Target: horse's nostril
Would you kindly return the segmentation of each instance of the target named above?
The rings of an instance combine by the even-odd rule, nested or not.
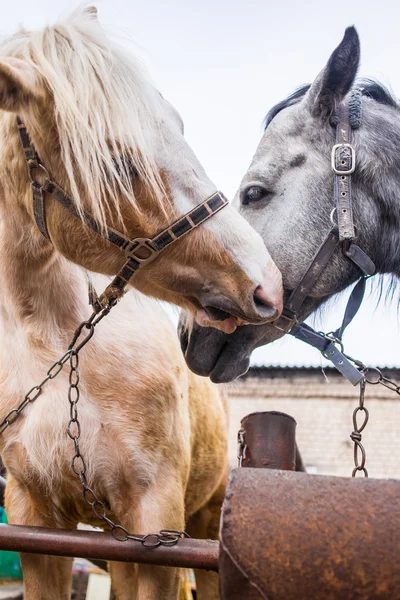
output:
[[[254,294],[254,303],[256,307],[270,306],[270,302],[269,304],[264,298],[257,294],[258,287],[256,291]]]
[[[266,293],[265,294],[265,290],[263,286],[259,285],[256,289],[254,293],[254,304],[258,307],[264,307],[262,306],[272,307],[272,303],[270,299]]]
[[[282,300],[275,294],[270,292],[265,286],[259,285],[254,292],[253,297],[255,306],[260,315],[267,317],[268,319],[277,317],[281,311],[282,307]]]

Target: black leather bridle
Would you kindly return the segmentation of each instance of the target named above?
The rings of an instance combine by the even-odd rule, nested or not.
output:
[[[101,237],[121,250],[125,256],[125,261],[122,267],[103,293],[98,298],[96,293],[94,299],[94,308],[99,310],[110,304],[117,302],[126,291],[126,287],[138,269],[155,260],[163,250],[196,228],[229,204],[222,192],[217,191],[197,206],[151,238],[139,238],[131,239],[112,228],[108,227],[105,232],[91,215],[85,211],[79,211],[73,201],[63,189],[55,182],[51,178],[47,170],[41,161],[24,124],[21,119],[17,116],[17,125],[28,168],[29,178],[31,182],[34,215],[37,226],[44,237],[51,242],[46,220],[46,194],[50,194],[57,202]],[[43,178],[43,182],[38,181],[35,176],[35,172],[41,171]]]
[[[322,352],[349,381],[355,385],[360,382],[363,376],[342,353],[342,335],[360,308],[365,290],[366,279],[375,273],[375,266],[372,260],[356,243],[357,234],[353,218],[351,186],[351,178],[356,166],[356,154],[352,142],[352,130],[355,126],[350,114],[350,106],[353,111],[358,111],[361,120],[361,94],[359,90],[354,90],[349,102],[345,101],[340,104],[331,122],[336,126],[336,142],[332,149],[331,164],[334,175],[334,208],[331,214],[332,228],[317,251],[304,275],[285,303],[282,314],[273,324],[276,328],[297,338],[315,347]],[[335,251],[340,246],[345,257],[354,263],[360,270],[362,274],[349,299],[341,326],[335,331],[327,335],[317,332],[308,325],[298,322],[298,315],[305,302]],[[333,222],[335,213],[337,218],[337,224]]]

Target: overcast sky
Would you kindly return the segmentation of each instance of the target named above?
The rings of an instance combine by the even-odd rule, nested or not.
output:
[[[137,45],[137,51],[142,57],[159,89],[179,110],[184,120],[186,136],[212,179],[229,197],[233,196],[251,160],[262,133],[261,122],[267,110],[299,85],[313,80],[341,39],[346,26],[353,24],[357,27],[361,40],[361,75],[378,78],[400,96],[400,68],[397,63],[400,52],[400,10],[398,1],[353,0],[340,5],[324,0],[295,1],[275,0],[188,0],[104,0],[96,3],[101,21],[106,25],[129,34]],[[346,349],[372,365],[400,365],[397,343],[399,328],[396,305],[381,306],[376,310],[376,300],[368,300],[346,336]],[[4,4],[0,26],[1,34],[11,34],[21,22],[28,28],[41,26],[73,8],[77,4],[64,0],[18,0]],[[255,351],[253,360],[258,364],[320,364],[319,353],[294,340],[287,339]],[[329,331],[340,323],[344,299],[318,319],[318,326]]]

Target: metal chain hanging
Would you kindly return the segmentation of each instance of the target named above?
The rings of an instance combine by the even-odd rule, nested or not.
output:
[[[366,460],[366,452],[362,442],[362,437],[361,433],[365,428],[369,419],[369,410],[364,406],[365,398],[366,385],[381,385],[394,392],[400,395],[400,385],[394,381],[384,376],[378,367],[368,367],[361,361],[352,357],[345,352],[342,339],[332,336],[332,334],[324,334],[320,333],[334,344],[339,346],[343,356],[354,364],[362,375],[359,385],[360,385],[359,404],[353,412],[353,430],[350,437],[354,443],[354,466],[351,476],[355,478],[358,472],[362,472],[368,478],[368,472],[365,466]],[[360,412],[364,414],[364,419],[361,424],[357,423],[360,416]]]
[[[88,320],[81,323],[75,332],[67,352],[51,366],[41,383],[31,388],[20,405],[9,412],[0,424],[0,435],[18,419],[27,406],[33,402],[39,397],[48,381],[58,376],[65,364],[69,361],[70,367],[68,397],[70,408],[70,417],[67,429],[68,435],[74,443],[75,453],[71,462],[72,469],[79,479],[82,486],[84,500],[92,509],[95,516],[111,529],[111,533],[116,540],[123,542],[129,540],[137,541],[146,547],[154,548],[161,545],[168,546],[174,546],[181,538],[190,537],[186,532],[177,530],[162,530],[157,533],[152,533],[141,536],[133,535],[123,526],[114,522],[107,517],[107,510],[105,504],[88,484],[86,475],[87,469],[86,461],[80,450],[79,442],[81,435],[81,426],[78,417],[78,404],[80,397],[79,383],[80,379],[79,372],[79,354],[82,349],[90,340],[94,334],[95,326],[108,314],[117,301],[112,299],[109,303],[98,311],[94,311]]]
[[[79,383],[79,353],[92,337],[96,326],[110,311],[117,301],[109,300],[107,304],[102,306],[98,311],[94,311],[88,320],[81,323],[75,332],[71,343],[67,352],[50,367],[45,378],[38,384],[32,387],[18,406],[9,411],[0,424],[0,435],[19,418],[23,411],[40,396],[47,382],[57,377],[63,369],[64,365],[68,362],[70,366],[68,398],[70,406],[70,417],[67,429],[68,436],[74,443],[75,453],[73,457],[71,466],[81,483],[85,501],[92,509],[94,515],[109,527],[113,536],[120,541],[131,539],[139,542],[148,547],[155,547],[161,545],[175,545],[181,537],[189,537],[186,532],[175,530],[163,530],[156,534],[148,534],[144,536],[136,536],[131,534],[122,526],[115,523],[107,517],[105,505],[88,484],[86,476],[87,466],[84,458],[80,450],[79,442],[81,435],[81,427],[78,417],[78,404],[80,396]],[[353,432],[349,435],[354,443],[354,468],[352,472],[352,477],[356,476],[358,472],[363,472],[364,476],[368,478],[368,472],[365,466],[366,460],[366,453],[362,442],[362,432],[365,428],[369,419],[368,409],[364,406],[366,384],[375,385],[379,384],[400,395],[400,385],[383,375],[379,369],[368,367],[362,362],[346,354],[341,340],[330,335],[323,335],[335,344],[339,344],[343,356],[355,365],[363,376],[360,382],[359,404],[353,412]],[[246,457],[247,447],[244,436],[244,430],[240,429],[238,433],[238,464],[240,468]],[[357,418],[360,413],[364,413],[364,420],[360,425]],[[85,334],[81,341],[78,339]]]
[[[365,466],[366,460],[366,453],[363,445],[361,432],[365,429],[369,419],[369,410],[364,406],[365,398],[366,384],[377,385],[379,384],[400,395],[400,385],[388,378],[383,376],[382,372],[377,368],[368,368],[361,362],[346,355],[344,355],[361,368],[364,376],[360,383],[360,387],[359,404],[353,412],[353,432],[349,435],[354,443],[354,468],[352,472],[352,477],[356,477],[358,472],[363,472],[364,476],[368,478],[368,472]],[[360,425],[357,419],[360,415],[363,412],[364,418]]]
[[[19,406],[11,410],[0,423],[0,435],[13,423],[17,420],[22,412],[27,406],[35,401],[40,395],[45,384],[50,380],[55,378],[60,373],[64,366],[68,362],[70,355],[69,349],[65,355],[53,364],[47,372],[47,374],[40,384],[36,385],[25,395],[24,399]]]
[[[367,425],[369,418],[369,411],[364,405],[366,382],[365,376],[360,383],[359,405],[355,409],[353,413],[353,431],[350,435],[350,437],[354,443],[354,464],[355,466],[352,472],[352,477],[356,477],[357,472],[363,472],[364,476],[368,478],[368,472],[365,466],[366,458],[366,453],[364,447],[361,442],[362,441],[362,437],[361,433]],[[357,418],[360,413],[364,413],[364,421],[359,425]],[[359,452],[361,455],[361,460],[359,460]]]
[[[102,318],[108,313],[112,306],[98,313],[94,312],[88,321],[83,322],[76,331],[69,348],[69,357],[70,365],[68,399],[70,406],[70,418],[67,429],[68,435],[74,443],[75,452],[71,464],[72,469],[79,479],[82,487],[84,500],[91,508],[95,516],[107,526],[109,527],[114,538],[119,541],[133,540],[139,542],[144,546],[153,548],[161,545],[168,546],[174,546],[182,537],[190,537],[186,532],[177,530],[162,530],[157,533],[152,533],[141,536],[131,534],[126,528],[107,517],[107,509],[104,503],[89,485],[86,474],[87,470],[86,462],[80,450],[79,442],[81,435],[81,427],[78,415],[78,404],[80,397],[79,383],[80,379],[79,372],[79,353],[93,336],[95,327]],[[83,339],[79,342],[82,335]]]

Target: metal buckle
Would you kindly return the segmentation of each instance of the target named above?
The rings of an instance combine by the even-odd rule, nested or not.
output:
[[[334,336],[334,332],[333,331],[325,334],[324,332],[320,331],[319,334],[321,335],[328,341],[335,345],[340,347],[339,349],[342,354],[344,353],[344,348],[342,340],[339,338]],[[329,358],[330,357],[326,356],[324,352],[321,353],[327,358]]]
[[[132,258],[143,266],[153,261],[158,255],[159,251],[152,240],[148,238],[137,238],[127,243],[127,244],[123,249],[128,257]],[[148,254],[147,256],[137,256],[137,251],[144,249]]]
[[[356,157],[354,148],[351,144],[347,143],[340,143],[333,146],[331,156],[331,165],[332,169],[336,175],[349,175],[353,173],[355,169],[355,163]],[[336,163],[336,152],[341,148],[349,148],[351,153],[351,168],[347,170],[341,170],[337,168]]]

